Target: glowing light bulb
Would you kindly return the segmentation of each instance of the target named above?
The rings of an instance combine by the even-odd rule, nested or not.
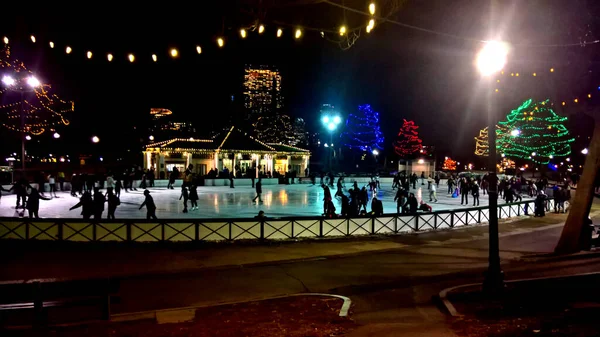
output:
[[[113,55],[109,53],[108,55],[107,53],[107,59],[110,63],[113,59]]]
[[[375,13],[376,7],[374,3],[370,3],[369,6],[369,13],[372,15],[376,14]]]
[[[93,52],[89,51],[87,53],[87,58],[90,59],[91,59],[93,54],[91,53]]]
[[[94,143],[98,143],[100,141],[99,137],[95,136],[94,135],[91,139],[92,142]]]
[[[6,35],[3,39],[4,44],[8,44],[9,42],[8,36],[7,38]]]
[[[276,34],[278,38],[281,37],[283,32],[281,28],[278,29]]]
[[[224,45],[224,39],[220,37],[217,39],[217,43],[219,47],[223,47]]]
[[[173,47],[170,51],[170,55],[174,58],[178,57],[178,50],[174,48]]]
[[[30,140],[33,138],[29,135],[26,135],[25,138],[26,140]]]
[[[265,30],[264,25],[260,25],[258,30],[259,34],[262,34],[264,31]]]
[[[66,54],[70,54],[72,52],[72,48],[69,46],[67,46],[65,50],[66,52]]]
[[[54,42],[50,41],[49,44],[50,48],[54,48]]]
[[[196,46],[196,50],[198,54],[201,54],[202,52],[202,48],[200,46]]]
[[[152,60],[155,62],[157,62],[157,55],[156,54],[152,54]]]
[[[31,35],[30,37],[32,42],[35,43],[36,41],[36,39],[34,35]]]
[[[342,36],[346,34],[346,26],[342,25],[339,30],[339,32],[340,36]]]
[[[242,38],[246,38],[246,36],[247,34],[245,29],[241,29],[240,32],[241,39]]]
[[[135,56],[133,54],[129,54],[128,57],[129,61],[133,63],[135,60]]]
[[[302,36],[302,31],[299,29],[298,28],[295,32],[295,38],[298,39]]]

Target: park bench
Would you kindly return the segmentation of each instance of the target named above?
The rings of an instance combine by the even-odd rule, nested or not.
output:
[[[111,302],[118,301],[118,292],[119,284],[117,280],[103,279],[96,279],[92,280],[54,281],[40,281],[4,284],[0,284],[0,323],[2,327],[13,326],[30,326],[37,327],[51,324],[68,323],[75,321],[106,320],[110,319],[110,308]]]

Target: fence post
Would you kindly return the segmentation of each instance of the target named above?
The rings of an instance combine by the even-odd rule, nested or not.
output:
[[[294,228],[295,220],[291,220],[291,237],[289,238],[293,239],[294,237]]]
[[[453,228],[454,226],[454,211],[451,210],[450,215],[450,228]]]
[[[434,230],[437,230],[437,223],[438,217],[437,213],[432,214],[434,215]]]
[[[414,231],[418,231],[419,229],[419,216],[417,213],[415,216],[415,226]]]
[[[481,222],[481,217],[482,209],[480,209],[482,208],[478,209],[478,222],[476,223],[480,224]]]
[[[320,226],[318,227],[320,227],[319,230],[319,237],[323,237],[323,219],[322,217],[319,221]]]
[[[394,216],[394,233],[397,234],[398,232],[397,224],[399,215],[395,215],[397,216]]]
[[[56,225],[58,225],[58,228],[57,239],[61,241],[63,240],[63,222],[60,222]]]
[[[371,234],[374,235],[375,233],[375,217],[372,217],[371,220],[372,220],[371,223]]]
[[[194,226],[195,224],[195,241],[199,241],[199,223],[195,223]]]
[[[132,224],[129,222],[127,222],[126,225],[126,238],[128,242],[131,242],[132,240]]]
[[[263,240],[264,238],[264,221],[261,220],[260,223],[260,239]]]

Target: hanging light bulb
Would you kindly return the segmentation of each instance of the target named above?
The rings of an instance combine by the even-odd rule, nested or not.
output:
[[[178,57],[178,50],[176,48],[172,48],[170,51],[170,55],[174,58]]]
[[[72,48],[68,46],[67,46],[65,50],[66,52],[66,54],[70,54],[72,52]]]
[[[128,57],[129,61],[133,63],[135,60],[135,56],[133,54],[129,54]]]
[[[264,29],[264,25],[260,24],[262,25],[260,25],[258,30],[259,34],[262,34],[263,33],[265,28]]]
[[[302,36],[302,32],[301,29],[296,29],[295,34],[295,38],[298,39]]]
[[[108,55],[107,53],[107,59],[110,63],[113,59],[113,55],[109,53]]]
[[[36,41],[36,39],[34,35],[31,35],[30,37],[32,42],[35,43]]]
[[[220,37],[217,39],[217,43],[219,47],[223,47],[224,45],[224,39]]]
[[[246,31],[245,29],[241,29],[240,31],[240,35],[242,38],[246,38]]]
[[[346,26],[342,25],[339,30],[339,32],[340,36],[342,36],[346,34]]]
[[[198,54],[201,54],[202,52],[202,48],[200,46],[196,46],[196,50]]]
[[[155,62],[157,62],[157,55],[156,54],[152,54],[152,60]]]
[[[4,44],[8,44],[9,42],[8,36],[7,38],[6,35],[3,39]]]
[[[90,59],[91,59],[93,54],[91,53],[93,52],[89,51],[87,53],[87,58]]]
[[[278,29],[276,34],[278,38],[281,37],[283,32],[281,28]]]
[[[49,43],[50,48],[54,48],[54,44],[51,40]]]
[[[370,3],[369,6],[369,12],[372,16],[373,15],[375,14],[376,6],[375,8],[375,3]]]

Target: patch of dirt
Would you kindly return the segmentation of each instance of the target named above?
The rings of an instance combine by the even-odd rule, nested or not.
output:
[[[349,317],[340,317],[339,312],[344,300],[335,298],[312,296],[296,296],[287,298],[205,308],[198,309],[192,322],[165,324],[158,324],[153,321],[139,321],[133,322],[96,324],[85,326],[47,329],[43,331],[0,331],[1,336],[29,337],[38,336],[82,337],[87,336],[104,337],[223,337],[262,336],[266,337],[293,336],[304,337],[310,336],[319,337],[344,335],[354,327],[355,323]]]

